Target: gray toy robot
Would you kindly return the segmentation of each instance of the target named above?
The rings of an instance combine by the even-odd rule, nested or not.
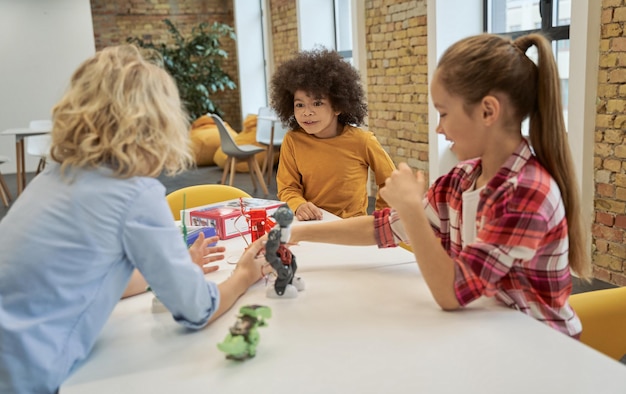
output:
[[[297,270],[296,258],[286,246],[290,236],[290,226],[293,221],[293,213],[286,204],[278,208],[272,216],[276,224],[269,232],[267,241],[265,247],[265,257],[276,273],[276,278],[273,287],[269,287],[267,291],[267,296],[271,298],[296,298],[298,291],[304,290],[304,282],[298,277],[294,277]]]

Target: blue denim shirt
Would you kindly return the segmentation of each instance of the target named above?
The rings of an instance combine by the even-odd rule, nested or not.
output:
[[[122,179],[113,177],[110,169],[80,170],[61,176],[59,164],[50,165],[30,183],[0,223],[0,393],[53,393],[89,353],[105,323],[126,287],[133,270],[137,268],[177,321],[187,327],[195,329],[203,327],[219,305],[219,294],[216,284],[206,281],[199,267],[193,264],[164,197],[165,189],[157,179],[145,177]]]

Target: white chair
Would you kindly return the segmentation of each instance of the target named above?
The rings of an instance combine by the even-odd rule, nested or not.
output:
[[[0,173],[0,198],[2,199],[4,206],[8,207],[12,199],[7,185],[3,176],[1,172]],[[9,161],[9,158],[5,156],[1,155],[0,156],[0,166],[4,163]]]
[[[288,128],[284,127],[273,110],[268,107],[260,107],[257,119],[256,137],[256,141],[266,147],[266,155],[263,165],[262,172],[266,175],[268,186],[271,182],[271,178],[273,174],[274,158],[274,151],[280,149],[284,136],[288,130]]]
[[[26,153],[32,156],[39,157],[40,159],[37,167],[36,174],[39,174],[45,167],[46,161],[49,154],[51,139],[50,135],[38,135],[25,138],[26,146]]]
[[[49,152],[50,149],[51,139],[50,135],[46,134],[28,137],[25,139],[26,153],[32,156],[39,157],[40,159],[37,167],[36,174],[38,174],[44,169]],[[29,123],[29,128],[36,131],[51,131],[52,127],[52,121],[48,120],[34,120]]]
[[[44,131],[48,132],[51,131],[52,127],[52,121],[50,120],[34,120],[29,123],[29,127],[31,130],[40,131]]]

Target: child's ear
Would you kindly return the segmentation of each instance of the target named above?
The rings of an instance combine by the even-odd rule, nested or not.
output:
[[[481,102],[482,120],[488,125],[492,125],[499,116],[501,110],[500,101],[494,96],[488,95],[483,98]]]

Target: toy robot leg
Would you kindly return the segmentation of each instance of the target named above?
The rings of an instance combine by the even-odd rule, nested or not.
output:
[[[292,281],[292,285],[299,291],[301,291],[305,290],[305,282],[303,281],[301,277],[294,277]]]
[[[266,291],[266,294],[268,298],[296,298],[298,295],[298,291],[294,285],[288,284],[285,288],[283,294],[279,295],[276,290],[273,286],[268,287]]]

